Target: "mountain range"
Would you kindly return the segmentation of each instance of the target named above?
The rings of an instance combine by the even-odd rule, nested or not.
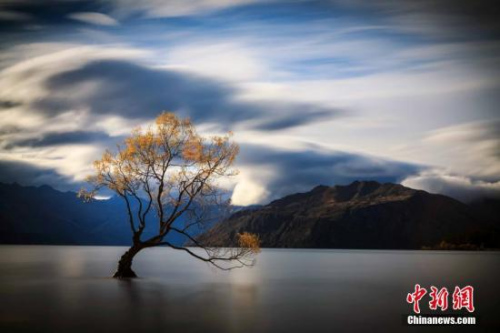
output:
[[[66,244],[89,245],[130,245],[132,237],[125,203],[118,197],[112,197],[108,200],[97,200],[86,203],[79,199],[75,192],[60,192],[47,185],[38,187],[32,186],[22,186],[18,184],[0,184],[0,243],[5,244]],[[144,238],[154,235],[156,225],[152,214],[143,235]],[[171,242],[180,246],[187,240],[181,235],[172,234],[167,238]]]
[[[236,213],[207,232],[199,236],[198,241],[211,246],[231,246],[236,244],[237,234],[244,232],[250,232],[259,235],[262,247],[307,248],[404,249],[441,248],[450,249],[500,248],[500,243],[498,218],[500,211],[499,202],[494,200],[477,202],[472,205],[468,205],[446,196],[408,188],[401,185],[388,183],[383,184],[373,181],[356,182],[346,186],[318,186],[308,192],[290,195],[257,209],[245,210]]]
[[[259,235],[263,247],[310,248],[408,249],[435,248],[500,248],[500,235],[498,219],[500,211],[499,200],[485,200],[468,205],[448,197],[408,188],[398,184],[358,181],[346,186],[318,186],[309,192],[290,195],[263,206],[254,206],[244,209],[234,207],[236,212],[207,231],[197,230],[199,242],[212,246],[232,246],[236,244],[237,234],[243,232],[251,232]],[[60,192],[46,185],[38,187],[0,183],[0,244],[69,244],[92,245],[130,245],[131,233],[124,203],[118,197],[85,203],[78,199],[75,192]],[[178,246],[187,240],[179,235],[169,235],[168,240]],[[145,231],[144,238],[154,234],[155,224],[151,221]]]

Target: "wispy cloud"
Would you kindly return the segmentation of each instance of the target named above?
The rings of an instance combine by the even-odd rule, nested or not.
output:
[[[18,11],[12,10],[0,10],[0,21],[16,21],[23,22],[30,21],[33,17],[30,15],[26,13]]]
[[[242,145],[240,164],[242,174],[235,188],[235,198],[246,203],[261,202],[292,191],[306,190],[321,182],[329,184],[348,182],[357,178],[405,182],[431,189],[430,184],[449,184],[431,190],[460,196],[472,187],[495,187],[500,177],[498,158],[498,111],[500,80],[500,26],[490,1],[469,2],[465,1],[261,1],[203,0],[133,1],[1,0],[0,5],[0,48],[0,160],[12,163],[30,164],[33,174],[52,172],[62,177],[43,178],[58,181],[78,181],[92,159],[136,125],[148,123],[162,110],[169,109],[190,118],[208,135],[232,128]]]
[[[411,188],[420,189],[433,193],[444,194],[455,198],[466,203],[470,203],[483,198],[489,198],[500,199],[500,181],[489,182],[480,180],[476,180],[469,177],[455,174],[449,174],[440,170],[432,170],[413,176],[408,177],[402,181],[402,184]]]
[[[118,21],[108,15],[100,13],[94,12],[79,12],[75,13],[69,14],[69,18],[78,21],[90,24],[106,26],[114,26],[119,25]]]
[[[130,0],[111,0],[115,11],[123,15],[125,14],[138,13],[142,14],[147,17],[157,18],[160,17],[175,17],[210,13],[210,12],[243,5],[262,2],[262,0],[163,0],[165,1],[151,0],[138,1]]]
[[[232,199],[237,204],[248,204],[265,203],[283,196],[299,192],[306,192],[318,185],[325,185],[332,186],[336,184],[343,185],[348,184],[356,180],[376,180],[382,182],[398,182],[425,169],[426,167],[413,164],[399,162],[372,156],[332,150],[310,145],[300,149],[286,150],[267,147],[263,145],[242,144],[242,152],[238,163],[244,171],[241,181],[236,185]]]

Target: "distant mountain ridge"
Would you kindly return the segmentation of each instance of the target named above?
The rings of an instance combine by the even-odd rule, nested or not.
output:
[[[128,217],[125,204],[121,198],[113,197],[108,200],[96,200],[86,204],[78,198],[76,192],[60,192],[47,185],[43,185],[39,187],[0,183],[0,244],[68,244],[91,245],[130,245],[132,241],[132,234],[128,222]],[[173,243],[179,245],[183,244],[186,240],[182,235],[173,234],[168,236],[168,240]],[[153,218],[144,231],[144,237],[152,236],[157,225]]]
[[[387,183],[383,184],[373,181],[357,181],[347,186],[318,186],[308,192],[295,194],[276,200],[261,208],[240,211],[199,237],[199,241],[212,246],[230,246],[236,244],[236,234],[243,232],[250,232],[258,234],[264,247],[307,248],[347,248],[370,249],[420,249],[424,247],[435,247],[441,244],[471,244],[477,247],[500,248],[498,216],[498,201],[495,209],[492,202],[487,205],[491,211],[484,213],[485,209],[467,205],[449,197],[412,189],[396,184]]]
[[[200,236],[199,239],[209,245],[220,246],[234,245],[237,233],[246,231],[259,234],[264,247],[334,248],[419,249],[423,247],[434,247],[444,241],[451,244],[464,244],[469,243],[490,248],[500,248],[498,221],[500,206],[498,201],[488,200],[471,205],[467,205],[448,197],[412,189],[396,184],[359,181],[346,186],[318,186],[308,192],[289,195],[264,206],[254,206],[238,211]],[[130,245],[131,237],[125,205],[119,197],[84,204],[73,192],[60,192],[46,185],[39,187],[0,183],[0,244],[69,244],[92,245]],[[179,245],[187,241],[182,236],[171,234],[168,241]],[[156,225],[152,220],[143,237],[153,235]]]

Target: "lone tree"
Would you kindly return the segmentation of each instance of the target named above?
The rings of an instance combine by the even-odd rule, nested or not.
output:
[[[126,278],[137,277],[132,268],[133,257],[140,251],[146,248],[164,245],[187,253],[218,268],[226,270],[234,268],[253,265],[255,255],[260,251],[258,236],[248,233],[238,234],[238,247],[226,248],[217,248],[204,246],[197,240],[193,231],[199,230],[208,221],[213,219],[212,213],[222,211],[216,207],[229,202],[223,198],[225,193],[217,183],[219,178],[235,175],[236,171],[231,168],[239,149],[238,145],[230,141],[231,134],[204,138],[198,135],[189,119],[179,119],[175,114],[164,112],[156,120],[154,125],[144,129],[138,128],[121,144],[117,146],[116,152],[106,151],[100,160],[94,162],[95,173],[86,179],[92,186],[91,190],[81,189],[78,195],[87,201],[92,200],[101,188],[109,188],[125,201],[129,219],[123,224],[132,230],[132,245],[120,258],[114,278]],[[176,233],[184,236],[189,244],[200,249],[173,244],[165,238],[171,233]],[[155,224],[155,235],[145,240],[143,233],[148,223]]]

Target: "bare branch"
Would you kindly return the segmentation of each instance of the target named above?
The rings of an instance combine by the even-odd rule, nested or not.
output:
[[[192,256],[200,260],[211,264],[219,269],[228,271],[233,269],[252,266],[254,263],[247,264],[235,257],[226,257],[216,258],[218,257],[206,258],[201,256],[195,253],[186,247],[176,246],[168,242],[162,242],[157,245],[166,245],[174,249],[178,250],[182,250],[186,252]],[[240,265],[238,265],[227,267],[222,266],[217,263],[217,261],[236,261],[240,263]]]

